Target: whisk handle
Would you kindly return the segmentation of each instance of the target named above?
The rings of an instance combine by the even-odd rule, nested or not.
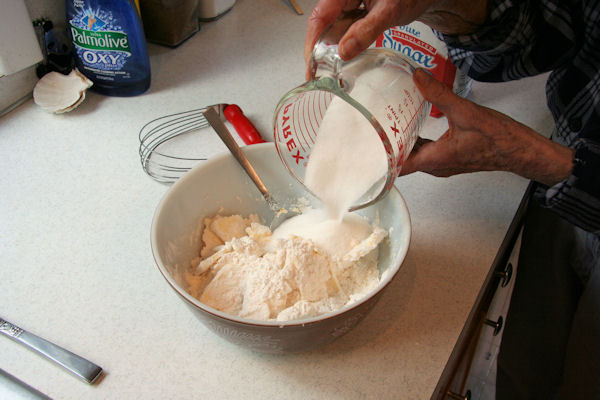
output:
[[[233,125],[243,142],[247,145],[266,142],[262,138],[257,130],[252,123],[243,113],[240,107],[234,104],[232,104],[225,107],[224,112],[225,118]]]

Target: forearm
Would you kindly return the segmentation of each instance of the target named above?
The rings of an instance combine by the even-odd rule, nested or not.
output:
[[[506,136],[506,142],[514,141],[515,146],[507,145],[505,148],[508,154],[504,154],[506,162],[503,169],[527,178],[544,184],[548,186],[552,186],[566,179],[571,175],[573,168],[574,150],[550,140],[529,128],[519,123],[516,123],[508,128],[509,132]]]
[[[530,128],[495,110],[475,104],[454,94],[451,89],[421,70],[417,70],[414,75],[416,84],[424,97],[444,113],[448,119],[449,128],[436,142],[422,143],[413,150],[403,166],[401,173],[406,174],[417,171],[421,171],[437,176],[449,176],[461,173],[498,170],[511,172],[519,175],[551,186],[562,181],[570,176],[573,169],[574,151],[568,148],[553,142]]]
[[[447,0],[443,1],[434,2],[427,11],[417,19],[428,25],[434,29],[446,35],[464,35],[473,33],[483,25],[487,18],[488,14],[488,0]]]

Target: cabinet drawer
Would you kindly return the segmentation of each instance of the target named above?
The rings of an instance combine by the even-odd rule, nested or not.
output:
[[[517,264],[521,240],[523,220],[532,189],[531,183],[523,197],[480,292],[431,398],[432,400],[465,399],[493,399],[495,389],[496,363],[505,317],[507,313],[517,271]]]

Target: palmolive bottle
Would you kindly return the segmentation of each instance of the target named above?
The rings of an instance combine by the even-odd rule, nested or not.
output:
[[[92,90],[102,94],[116,96],[131,96],[140,94],[146,91],[150,85],[150,63],[140,16],[136,4],[131,0],[66,0],[67,29],[73,46],[73,51],[77,68],[93,82]]]

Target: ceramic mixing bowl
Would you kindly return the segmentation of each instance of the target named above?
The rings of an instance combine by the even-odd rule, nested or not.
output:
[[[224,215],[237,214],[245,216],[256,212],[267,224],[274,215],[260,193],[231,155],[227,153],[200,164],[188,172],[172,185],[158,205],[153,219],[151,231],[151,247],[158,268],[166,281],[200,321],[209,329],[221,337],[239,345],[262,352],[279,353],[305,351],[325,345],[353,329],[372,309],[384,290],[400,269],[408,249],[411,231],[410,217],[404,200],[395,187],[381,202],[357,212],[372,220],[378,218],[382,227],[390,230],[389,240],[385,240],[380,244],[379,257],[380,282],[378,287],[361,300],[338,311],[307,319],[284,322],[251,320],[227,314],[203,304],[184,290],[182,271],[189,266],[192,259],[198,256],[201,245],[202,222],[205,217],[220,213]],[[282,164],[272,142],[244,147],[244,152],[276,199],[285,206],[295,203],[297,198],[311,199],[300,184],[289,174]]]

